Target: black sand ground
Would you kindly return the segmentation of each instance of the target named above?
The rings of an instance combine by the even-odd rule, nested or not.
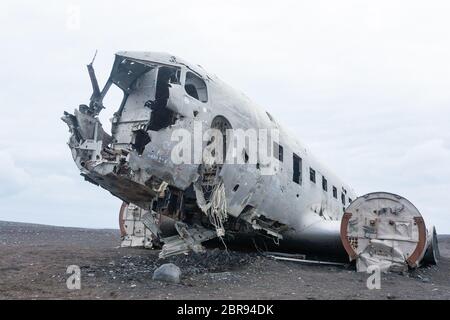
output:
[[[404,275],[394,274],[382,275],[380,290],[368,290],[366,286],[367,274],[356,273],[351,267],[321,266],[271,260],[256,253],[251,254],[210,250],[204,255],[177,256],[166,260],[159,260],[157,251],[138,249],[119,248],[119,230],[102,230],[67,228],[7,222],[0,222],[0,299],[450,299],[450,236],[440,236],[441,261],[439,265],[421,268]],[[157,267],[166,262],[173,262],[181,268],[183,273],[181,284],[170,284],[153,281],[152,274]],[[66,284],[68,265],[78,265],[81,269],[81,290],[68,290]]]

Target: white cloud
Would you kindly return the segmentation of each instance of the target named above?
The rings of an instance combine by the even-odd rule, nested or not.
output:
[[[3,197],[17,193],[21,191],[28,186],[30,181],[30,177],[24,169],[17,167],[12,156],[8,153],[0,149],[0,197]]]
[[[96,70],[100,80],[104,82],[110,70],[114,52],[120,50],[144,50],[167,51],[202,65],[261,105],[292,130],[327,165],[362,193],[378,190],[392,191],[406,196],[445,232],[450,233],[450,221],[447,217],[446,191],[450,190],[449,156],[450,138],[448,123],[450,116],[450,65],[447,60],[450,55],[450,4],[446,1],[295,1],[119,1],[115,2],[78,0],[64,1],[49,0],[45,2],[7,0],[0,3],[2,49],[0,53],[2,86],[0,93],[3,114],[0,120],[0,147],[8,152],[0,155],[8,164],[1,169],[5,176],[0,187],[0,200],[11,202],[1,218],[53,222],[75,225],[115,226],[117,201],[104,190],[91,186],[79,177],[66,144],[68,131],[59,118],[64,110],[72,111],[78,104],[87,102],[91,90],[85,66],[97,48]],[[80,30],[70,30],[66,28],[68,5],[80,5]],[[65,197],[69,200],[66,206],[59,201]],[[4,187],[7,176],[12,187]]]

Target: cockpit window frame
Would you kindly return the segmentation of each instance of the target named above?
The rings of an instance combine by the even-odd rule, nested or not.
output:
[[[196,73],[190,70],[186,70],[186,71],[184,75],[184,81],[183,86],[186,93],[188,95],[194,99],[203,103],[208,103],[209,99],[209,95],[207,81],[206,83],[205,79]],[[186,86],[189,85],[195,86],[194,82],[193,84],[188,82],[188,77],[190,77],[196,79],[197,81],[201,81],[204,87],[202,87],[198,86],[194,88],[196,90],[197,96],[198,97],[195,96],[186,89]],[[201,89],[201,91],[198,90]]]

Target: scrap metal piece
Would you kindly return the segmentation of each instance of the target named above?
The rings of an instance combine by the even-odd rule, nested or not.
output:
[[[263,231],[274,238],[277,241],[283,239],[282,232],[289,230],[289,227],[277,221],[272,220],[258,213],[255,208],[248,207],[239,217],[243,220],[249,223],[254,230],[259,230]]]
[[[275,254],[271,255],[267,255],[267,257],[277,260],[295,262],[307,264],[323,265],[344,266],[345,264],[346,263],[335,262],[316,260],[310,260],[302,258],[296,258],[290,257],[283,255],[278,255]]]
[[[163,244],[162,250],[159,255],[160,258],[164,258],[178,254],[187,253],[192,250],[197,253],[204,252],[204,248],[201,243],[212,239],[218,236],[215,231],[208,229],[202,227],[197,225],[190,227],[186,223],[177,222],[175,225],[178,235],[162,239]]]
[[[155,237],[159,237],[159,236],[161,232],[157,224],[157,222],[155,218],[156,213],[152,211],[147,211],[142,215],[141,220],[143,224]]]

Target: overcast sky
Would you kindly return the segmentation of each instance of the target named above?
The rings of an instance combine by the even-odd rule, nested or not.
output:
[[[115,52],[121,50],[165,51],[201,65],[247,95],[271,113],[332,169],[361,195],[373,191],[389,191],[405,196],[416,205],[429,223],[435,224],[439,233],[450,233],[450,91],[450,1],[269,1],[116,1],[19,1],[1,0],[0,5],[1,75],[0,160],[0,220],[7,220],[82,227],[117,227],[120,202],[105,190],[83,181],[66,145],[69,135],[67,127],[60,119],[64,110],[71,111],[80,104],[88,102],[91,90],[85,65],[91,60],[95,50],[99,51],[95,65],[99,80],[104,82],[110,70]],[[109,110],[100,117],[105,119],[116,110]]]

